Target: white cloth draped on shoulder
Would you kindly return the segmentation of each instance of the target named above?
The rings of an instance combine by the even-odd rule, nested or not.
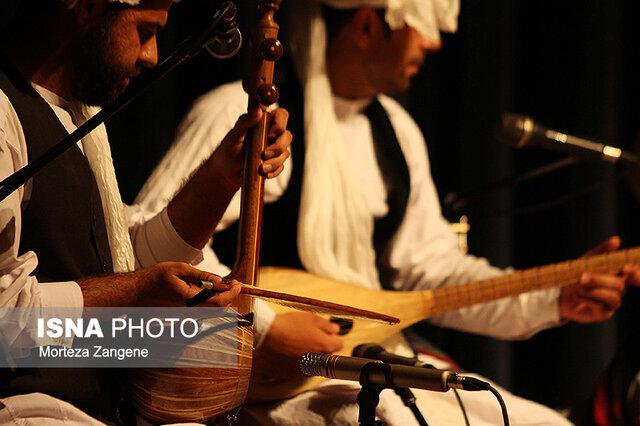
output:
[[[114,272],[126,272],[135,270],[135,261],[134,252],[125,216],[125,207],[122,201],[116,177],[105,125],[100,125],[82,139],[82,148],[92,171],[95,177],[100,194],[111,253]],[[96,107],[92,107],[74,100],[69,106],[75,123],[80,126],[101,110]]]

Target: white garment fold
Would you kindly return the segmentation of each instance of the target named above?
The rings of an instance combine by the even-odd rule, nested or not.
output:
[[[0,399],[0,425],[31,426],[47,425],[48,426],[104,426],[105,424],[86,414],[74,406],[66,402],[42,393],[32,393],[30,394],[18,395]]]
[[[301,45],[314,47],[296,53],[303,56],[295,61],[303,65],[299,69],[304,88],[305,120],[305,156],[309,159],[305,162],[297,241],[299,255],[304,266],[309,272],[339,280],[367,285],[377,285],[379,280],[375,262],[375,253],[371,244],[373,233],[373,219],[367,210],[365,201],[361,192],[350,190],[357,187],[345,141],[340,134],[332,100],[330,83],[327,74],[325,56],[327,40],[326,27],[318,4],[311,2],[302,8],[301,27],[293,29]]]
[[[124,208],[117,182],[105,125],[100,125],[82,139],[82,147],[91,169],[95,177],[99,191],[106,225],[114,272],[126,272],[135,270],[135,256],[126,221]],[[74,100],[69,106],[75,123],[79,127],[101,110],[96,107],[92,107]]]

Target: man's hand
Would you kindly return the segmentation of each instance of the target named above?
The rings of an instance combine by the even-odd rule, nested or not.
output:
[[[221,283],[221,278],[213,274],[199,270],[185,263],[171,262],[164,262],[150,268],[128,273],[86,278],[78,281],[83,293],[84,305],[88,307],[97,306],[185,306],[185,301],[198,293],[202,289],[197,285],[201,280]],[[235,281],[233,286],[230,290],[217,294],[200,306],[228,307],[239,295],[241,286]]]
[[[298,357],[307,352],[316,352],[331,353],[342,349],[342,342],[338,336],[340,326],[309,312],[293,312],[277,315],[274,320],[264,340],[262,348],[287,357]]]
[[[339,326],[309,312],[290,312],[292,313],[277,314],[262,344],[258,349],[254,358],[253,380],[263,383],[276,379],[281,380],[301,379],[301,374],[299,368],[299,357],[306,352],[317,352],[330,353],[342,349],[342,342],[338,336]]]
[[[607,320],[612,316],[620,305],[627,285],[640,286],[640,265],[625,265],[617,275],[610,274],[586,273],[582,275],[578,284],[563,287],[560,294],[559,303],[560,317],[564,320],[570,320],[582,323],[592,323]],[[616,250],[620,247],[620,237],[611,237],[603,243],[586,253],[585,257],[601,254]]]
[[[225,137],[220,145],[169,204],[167,210],[172,225],[185,242],[200,250],[209,240],[232,198],[241,186],[244,160],[242,147],[247,131],[258,123],[264,114],[261,109],[256,109],[240,117],[235,126]],[[283,109],[277,109],[272,114],[272,119],[267,136],[269,144],[262,156],[263,160],[259,172],[270,178],[279,175],[283,169],[285,160],[290,156],[288,148],[292,140],[292,135],[286,128],[289,113]]]
[[[234,126],[225,137],[220,145],[214,152],[208,161],[207,167],[217,170],[221,178],[224,178],[235,191],[239,188],[242,182],[242,174],[244,159],[242,153],[244,140],[248,130],[259,123],[264,113],[261,109],[257,108],[249,113],[242,115]],[[279,108],[272,112],[272,118],[267,136],[268,145],[262,156],[263,162],[260,166],[260,173],[269,178],[277,177],[282,171],[286,160],[289,156],[289,147],[292,141],[292,134],[286,129],[289,115],[285,109]]]

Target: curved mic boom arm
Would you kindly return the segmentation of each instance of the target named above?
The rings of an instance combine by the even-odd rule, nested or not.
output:
[[[110,118],[137,97],[145,90],[168,73],[178,65],[195,56],[214,38],[237,32],[236,16],[237,8],[232,2],[228,1],[223,4],[203,30],[183,42],[174,53],[139,80],[139,84],[129,89],[74,131],[44,153],[0,182],[0,202],[6,198],[46,166],[101,124]]]

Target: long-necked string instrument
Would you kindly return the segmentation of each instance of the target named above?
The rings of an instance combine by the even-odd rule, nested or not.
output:
[[[130,375],[131,398],[138,412],[144,417],[159,422],[201,421],[213,418],[239,406],[244,400],[248,389],[253,356],[252,297],[259,297],[291,307],[342,316],[360,318],[365,317],[391,324],[397,323],[399,319],[329,302],[256,288],[258,272],[264,185],[264,179],[259,172],[262,153],[266,146],[271,117],[267,108],[278,100],[278,89],[273,85],[274,63],[282,54],[282,46],[277,37],[279,28],[274,19],[274,14],[279,8],[280,0],[261,0],[258,6],[259,18],[251,38],[252,56],[250,73],[244,82],[244,89],[249,95],[249,109],[260,107],[265,111],[261,122],[247,133],[244,146],[245,155],[237,252],[234,267],[224,281],[237,280],[244,284],[237,308],[239,317],[238,326],[216,333],[215,339],[222,343],[217,347],[211,347],[211,352],[222,351],[231,346],[236,346],[234,362],[224,367],[216,368],[142,369],[134,370]],[[216,289],[208,288],[187,303],[194,305],[212,296]],[[216,290],[223,290],[226,284],[220,284]]]
[[[135,370],[131,375],[133,403],[143,416],[159,422],[200,421],[212,418],[239,406],[244,401],[247,391],[252,363],[253,337],[252,322],[238,323],[228,337],[236,340],[237,364],[228,368],[152,370]],[[270,114],[265,112],[260,123],[245,136],[245,162],[241,204],[240,224],[236,262],[227,279],[235,279],[247,285],[254,285],[257,281],[264,179],[259,173],[261,155],[264,150],[270,122]],[[278,26],[274,20],[274,13],[278,9],[280,0],[259,1],[259,18],[251,38],[252,48],[251,71],[245,82],[245,90],[249,95],[249,109],[258,106],[264,109],[277,100],[278,92],[273,83],[274,61],[278,59],[282,48],[277,38]],[[247,320],[251,319],[252,302],[250,298],[241,296],[236,307],[239,315]]]
[[[369,290],[358,286],[320,277],[298,270],[275,268],[262,268],[261,273],[261,285],[265,288],[310,297],[321,297],[332,302],[345,304],[356,303],[363,308],[397,316],[400,320],[400,324],[390,327],[371,322],[355,320],[351,331],[342,337],[344,345],[339,354],[350,355],[353,348],[359,344],[371,342],[382,343],[399,331],[429,317],[477,304],[488,302],[529,292],[576,284],[583,272],[606,273],[617,273],[626,264],[640,262],[640,247],[571,260],[519,271],[489,279],[431,290],[415,291],[401,291]],[[256,401],[283,399],[312,388],[325,379],[319,378],[293,378],[275,377],[272,372],[271,378],[260,383],[252,383],[251,399]],[[278,311],[282,311],[281,306],[273,306]]]

